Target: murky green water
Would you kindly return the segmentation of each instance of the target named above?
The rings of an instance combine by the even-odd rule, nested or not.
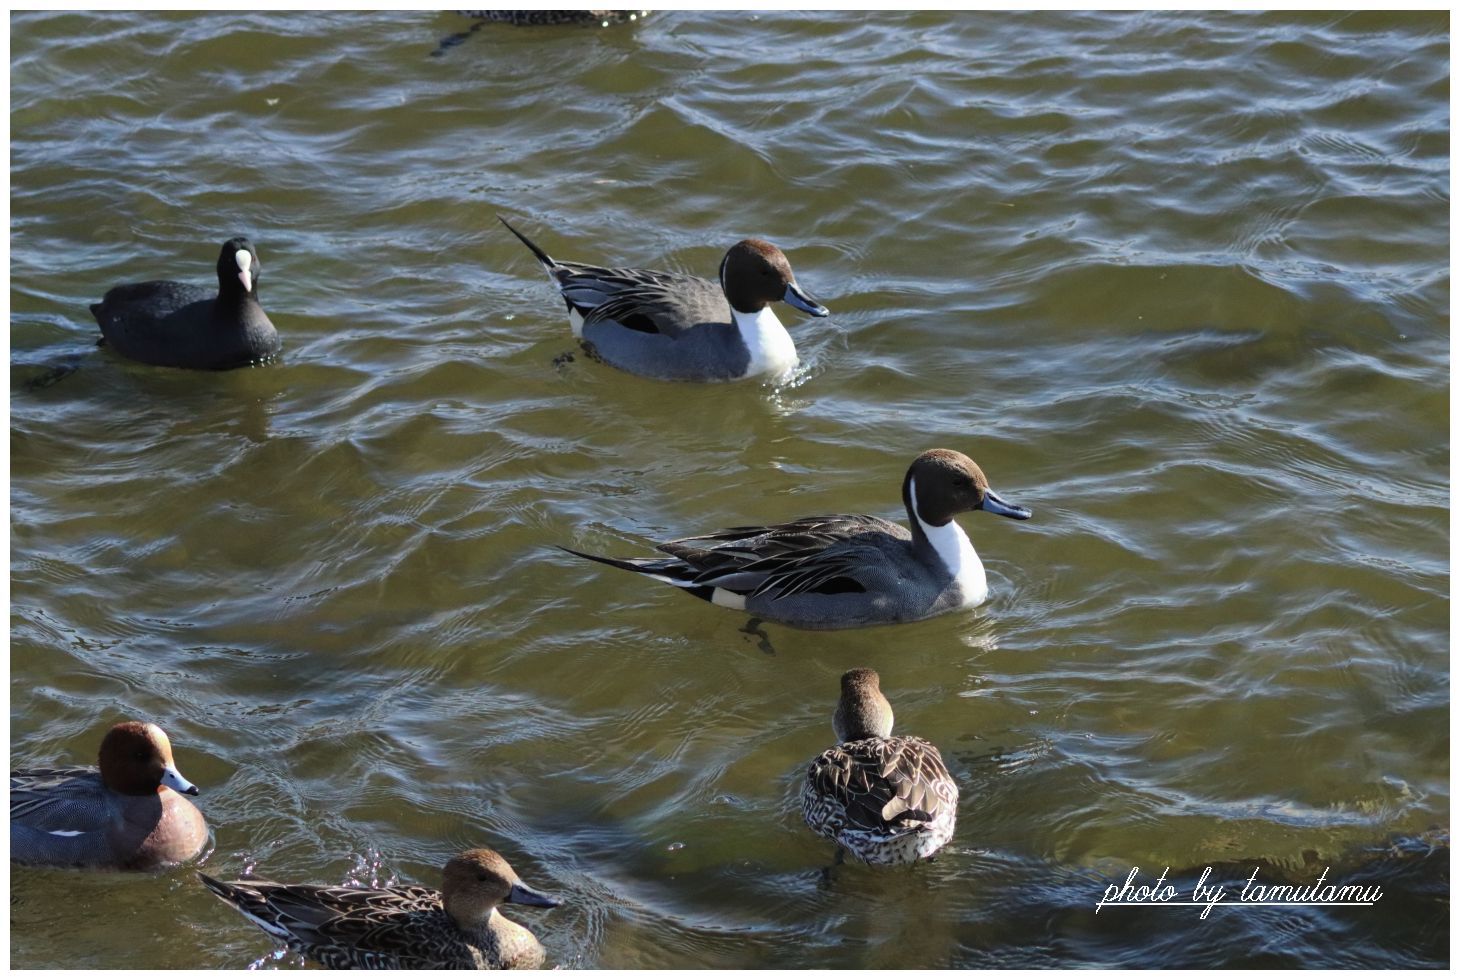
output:
[[[446,855],[488,844],[567,906],[521,912],[559,966],[1434,965],[1448,960],[1448,16],[1435,14],[662,14],[613,30],[483,28],[433,57],[439,40],[470,25],[455,14],[268,14],[14,14],[11,21],[11,764],[88,759],[112,719],[144,716],[165,726],[214,830],[208,870],[314,881],[435,879]],[[555,543],[627,555],[664,536],[841,509],[901,517],[897,489],[908,460],[931,445],[968,451],[1032,522],[963,519],[990,572],[985,608],[905,627],[819,635],[771,627],[768,656],[735,615],[554,551]],[[494,220],[500,210],[560,257],[713,272],[726,245],[749,234],[777,241],[832,319],[789,318],[808,371],[795,387],[671,386],[554,358],[571,348],[565,318],[530,256]],[[799,825],[801,766],[827,744],[839,673],[855,665],[878,668],[902,729],[938,743],[963,789],[958,835],[936,863],[891,875],[852,867],[821,887],[831,848]],[[157,877],[14,869],[10,882],[13,966],[240,967],[268,956],[271,942],[180,870]],[[167,276],[208,283],[220,241],[241,231],[259,245],[262,299],[288,345],[280,365],[219,375],[146,368],[97,350],[87,306],[115,282]],[[1385,900],[1363,909],[1095,909],[1105,883],[1129,872],[1246,863],[1309,880],[1322,868],[1386,884]],[[78,369],[47,388],[25,384],[63,363]]]

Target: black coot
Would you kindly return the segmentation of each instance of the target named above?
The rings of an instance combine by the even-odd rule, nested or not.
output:
[[[257,300],[257,284],[260,265],[255,248],[245,237],[235,237],[224,243],[217,263],[218,289],[216,295],[207,288],[169,281],[154,281],[116,286],[106,293],[101,303],[90,306],[104,336],[100,343],[129,358],[153,365],[218,370],[243,366],[272,358],[281,348],[280,337]]]

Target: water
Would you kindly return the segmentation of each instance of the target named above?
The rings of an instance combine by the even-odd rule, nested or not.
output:
[[[529,883],[569,899],[561,909],[520,911],[558,965],[589,967],[1156,965],[1413,966],[1448,962],[1448,16],[1433,14],[663,13],[614,29],[485,27],[432,55],[469,21],[449,13],[249,15],[22,13],[11,18],[11,764],[86,760],[113,719],[147,717],[167,729],[215,833],[205,869],[298,881],[437,880],[443,859],[464,846],[498,847]],[[989,569],[991,600],[981,610],[902,627],[824,634],[769,627],[770,656],[735,614],[560,553],[554,544],[628,555],[665,536],[842,509],[902,518],[897,487],[912,456],[935,445],[965,450],[1033,521],[962,518]],[[830,320],[784,312],[808,368],[793,387],[683,386],[645,381],[575,358],[563,313],[529,254],[494,219],[500,211],[559,257],[713,272],[727,244],[753,234],[780,244]],[[801,767],[829,743],[838,675],[853,665],[878,668],[901,729],[938,743],[963,789],[958,834],[936,863],[891,875],[850,866],[821,886],[832,848],[799,825]],[[11,876],[12,966],[137,967],[296,965],[182,870],[154,877],[17,869]],[[115,282],[164,277],[209,283],[220,241],[241,232],[260,248],[262,301],[287,342],[282,364],[218,375],[146,368],[97,350],[87,306]],[[1168,867],[1188,887],[1208,864],[1243,879],[1257,863],[1265,880],[1311,881],[1323,868],[1386,888],[1372,909],[1094,909],[1106,883]]]

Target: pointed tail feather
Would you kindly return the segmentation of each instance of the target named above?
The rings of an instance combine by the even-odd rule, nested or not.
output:
[[[557,546],[561,550],[578,557],[640,574],[683,590],[696,597],[713,603],[716,587],[695,582],[695,569],[676,559],[621,559],[590,554],[562,546]]]
[[[293,938],[292,931],[272,916],[273,911],[262,894],[248,887],[249,882],[222,882],[201,872],[196,872],[204,885],[220,899],[275,938],[287,941]],[[258,884],[269,885],[273,883],[260,880]]]
[[[229,886],[218,880],[200,871],[196,874],[209,889],[221,898],[227,900],[230,892]]]
[[[640,573],[678,587],[693,586],[693,582],[688,579],[693,571],[683,564],[673,559],[621,559],[581,552],[562,546],[557,546],[562,550],[575,556],[629,571]],[[680,571],[684,574],[675,575],[674,571]]]
[[[502,216],[498,215],[499,221],[521,241],[535,256],[542,265],[551,272],[558,265],[550,256],[526,236],[510,224]]]
[[[196,871],[197,875],[204,885],[218,897],[230,905],[241,908],[241,904],[255,898],[246,888],[239,886],[247,884],[242,882],[225,882],[211,877],[200,871]]]

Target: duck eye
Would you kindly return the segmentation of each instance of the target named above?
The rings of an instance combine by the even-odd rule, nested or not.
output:
[[[483,873],[479,873],[476,879],[480,882],[484,882],[487,881],[487,876]]]

